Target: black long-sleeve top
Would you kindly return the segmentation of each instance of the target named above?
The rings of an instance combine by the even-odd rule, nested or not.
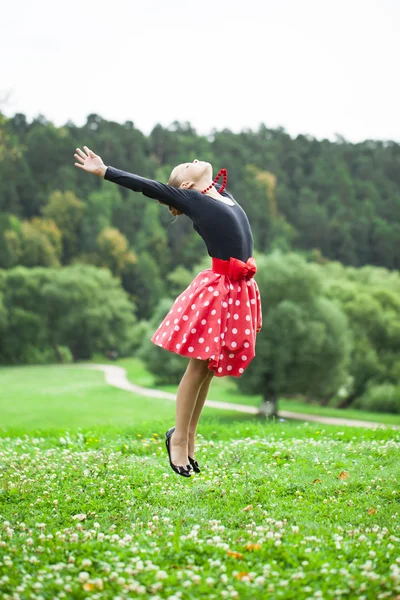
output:
[[[246,262],[253,254],[253,238],[251,228],[246,213],[230,194],[224,191],[222,195],[230,198],[234,205],[228,205],[205,194],[192,190],[177,188],[121,170],[108,166],[105,173],[104,179],[141,193],[147,197],[161,201],[181,211],[192,220],[194,230],[203,238],[210,256],[228,261],[231,256]]]

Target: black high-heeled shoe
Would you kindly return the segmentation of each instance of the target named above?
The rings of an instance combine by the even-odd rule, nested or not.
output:
[[[192,467],[194,472],[199,473],[200,473],[200,469],[197,460],[193,459],[192,457],[188,456],[190,464]]]
[[[165,437],[166,435],[166,440],[165,442],[169,458],[169,462],[171,467],[176,473],[185,477],[191,477],[190,469],[190,465],[187,465],[186,467],[173,464],[171,460],[170,449],[170,439],[172,435],[175,430],[175,427],[172,427],[166,432]]]

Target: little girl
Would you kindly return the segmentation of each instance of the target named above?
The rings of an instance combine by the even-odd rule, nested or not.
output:
[[[193,455],[196,430],[213,375],[240,377],[255,356],[256,335],[262,328],[262,317],[260,293],[254,275],[257,269],[253,255],[253,239],[250,225],[245,211],[225,190],[226,170],[222,169],[213,181],[212,164],[197,160],[179,165],[172,170],[168,185],[105,165],[100,157],[84,145],[85,153],[77,147],[75,166],[168,205],[171,213],[177,215],[185,214],[191,219],[195,231],[204,239],[213,266],[198,273],[190,284],[176,299],[171,309],[152,336],[151,341],[162,348],[189,358],[189,362],[178,388],[176,400],[176,425],[166,432],[166,444],[171,468],[177,473],[186,477],[191,477],[191,467],[196,473],[201,471]],[[222,174],[223,183],[218,191],[215,184]]]

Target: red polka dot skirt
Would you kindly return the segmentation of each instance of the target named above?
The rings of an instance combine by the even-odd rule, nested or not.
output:
[[[254,275],[257,269],[254,257],[249,258],[246,263],[231,257],[229,261],[212,258],[212,268],[201,271],[190,284],[176,299],[170,310],[153,335],[151,341],[162,348],[180,355],[204,360],[209,359],[208,368],[214,372],[216,376],[228,376],[240,377],[255,356],[256,335],[262,328],[262,315],[260,294]]]

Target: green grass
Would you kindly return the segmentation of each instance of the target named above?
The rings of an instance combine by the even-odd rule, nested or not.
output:
[[[400,432],[389,429],[368,430],[288,421],[260,421],[254,416],[204,408],[196,442],[196,455],[202,472],[186,480],[170,470],[163,435],[174,420],[175,402],[145,398],[106,386],[102,373],[73,366],[0,368],[0,600],[40,600],[71,599],[116,600],[142,598],[177,600],[236,598],[241,600],[390,599],[400,593],[398,464],[400,456]],[[118,361],[128,367],[130,379],[142,385],[152,385],[151,377],[137,360]],[[229,381],[215,379],[213,398],[226,386],[224,399],[237,397],[229,391]]]
[[[390,599],[399,594],[398,521],[399,507],[398,474],[400,434],[389,430],[367,430],[288,423],[231,422],[229,427],[208,417],[203,420],[195,454],[203,471],[189,479],[177,476],[169,467],[162,435],[168,422],[142,423],[116,431],[113,427],[30,436],[21,431],[19,435],[0,438],[0,597],[4,600],[32,598],[117,599],[145,598],[178,600],[234,598],[245,599]]]
[[[400,415],[364,411],[352,409],[338,409],[330,407],[323,407],[315,404],[311,404],[297,400],[290,400],[283,398],[279,400],[279,409],[290,411],[324,416],[339,417],[377,422],[385,424],[389,424],[400,425]],[[215,400],[236,403],[253,406],[260,406],[261,402],[261,396],[255,396],[245,395],[238,391],[234,379],[228,377],[220,378],[214,377],[210,389],[209,397]],[[91,362],[95,363],[110,364],[120,366],[126,369],[129,380],[141,386],[150,388],[155,387],[153,375],[147,371],[143,364],[139,359],[133,358],[126,358],[115,361],[109,361],[101,356],[96,356]],[[176,393],[177,385],[168,385],[157,388],[172,393]]]
[[[175,405],[173,401],[149,398],[114,388],[105,383],[104,374],[75,365],[48,365],[0,368],[0,434],[5,434],[13,429],[26,431],[99,426],[111,427],[131,426],[150,419],[156,420],[168,418],[173,422],[175,414]],[[206,407],[203,415],[221,413],[222,411]],[[237,414],[228,412],[223,418],[232,419]]]

